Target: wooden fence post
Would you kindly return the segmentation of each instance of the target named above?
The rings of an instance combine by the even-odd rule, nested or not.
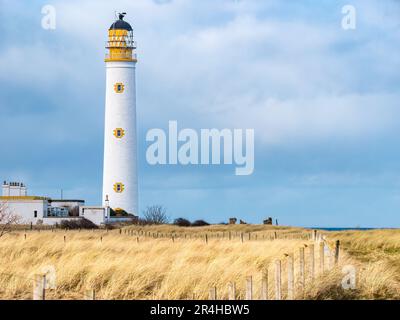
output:
[[[275,263],[275,298],[276,300],[280,300],[282,299],[281,284],[281,261],[279,260],[278,259]]]
[[[253,287],[252,276],[248,276],[246,279],[246,300],[253,300]]]
[[[207,245],[208,243],[208,236],[209,235],[205,234],[205,241]]]
[[[301,247],[299,251],[299,281],[302,294],[303,293],[305,288],[305,252],[304,247]]]
[[[293,300],[294,298],[294,259],[293,254],[290,254],[287,258],[287,263],[288,281],[288,294],[287,299],[289,300]]]
[[[229,282],[228,285],[228,300],[236,300],[236,287],[235,282]]]
[[[268,270],[266,270],[263,274],[262,278],[261,289],[261,300],[268,300]]]
[[[243,244],[243,233],[241,233],[241,241]]]
[[[86,300],[96,300],[95,290],[93,289],[89,290],[88,289],[85,293],[84,298]]]
[[[33,300],[45,300],[46,282],[46,275],[35,275],[34,279],[33,288]]]
[[[214,287],[210,289],[209,294],[209,300],[216,300],[217,298],[217,289],[218,288]]]
[[[340,241],[338,240],[336,241],[335,250],[335,264],[338,264],[339,260],[340,252]]]
[[[309,260],[310,274],[310,278],[313,279],[315,278],[315,258],[314,253],[315,249],[314,248],[314,244],[310,244],[309,247],[309,255],[310,253]]]
[[[322,242],[320,244],[319,252],[320,250],[319,254],[320,266],[320,272],[322,273],[324,272],[325,264],[324,266],[325,254],[325,244],[326,243]]]

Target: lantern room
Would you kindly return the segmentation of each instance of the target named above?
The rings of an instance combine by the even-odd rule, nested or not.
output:
[[[126,13],[119,13],[119,19],[114,22],[110,27],[108,31],[108,40],[106,46],[107,51],[105,60],[106,62],[113,61],[128,61],[137,62],[137,59],[135,51],[136,47],[136,44],[133,38],[133,30],[130,24],[123,20]]]

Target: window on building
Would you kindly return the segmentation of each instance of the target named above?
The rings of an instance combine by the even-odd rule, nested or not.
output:
[[[35,209],[34,213],[34,217],[37,218],[37,211]]]

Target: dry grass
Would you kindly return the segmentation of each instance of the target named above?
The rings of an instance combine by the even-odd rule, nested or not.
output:
[[[298,229],[284,228],[277,231],[285,234],[289,239],[263,240],[262,235],[275,232],[276,228],[261,226],[229,226],[231,232],[249,232],[258,234],[257,240],[246,240],[242,243],[240,237],[227,240],[228,226],[217,226],[202,228],[178,228],[165,226],[141,228],[142,232],[173,234],[184,232],[188,235],[198,234],[199,238],[185,239],[182,234],[173,241],[169,238],[157,239],[142,236],[137,244],[137,237],[123,233],[119,235],[119,230],[110,231],[54,232],[47,231],[27,233],[27,240],[24,239],[24,232],[13,232],[0,239],[0,299],[30,299],[32,294],[32,279],[34,275],[41,272],[44,266],[54,266],[56,273],[56,290],[49,290],[49,297],[55,299],[81,299],[85,290],[94,287],[100,299],[185,299],[192,298],[194,293],[196,299],[207,299],[210,287],[217,287],[219,298],[227,298],[227,283],[233,280],[236,284],[239,298],[244,298],[245,278],[253,275],[254,285],[254,298],[259,299],[261,276],[268,271],[269,279],[269,296],[274,297],[274,275],[273,262],[277,259],[283,259],[283,293],[285,299],[287,286],[286,277],[285,253],[295,253],[295,273],[298,274],[298,249],[312,243],[304,239],[291,239],[302,231]],[[399,298],[397,283],[393,282],[394,272],[383,262],[369,263],[361,262],[345,254],[342,258],[342,264],[354,264],[359,271],[357,290],[342,290],[341,285],[342,274],[340,268],[335,268],[318,276],[314,282],[308,281],[304,296],[300,294],[299,283],[296,281],[297,298],[318,299],[350,299]],[[206,232],[211,236],[207,244],[202,237]],[[306,248],[306,263],[308,263],[308,248]],[[316,262],[318,262],[318,250],[316,249]],[[131,233],[140,231],[136,227]],[[309,276],[308,266],[305,275]],[[226,232],[223,239],[221,232]]]
[[[400,281],[400,229],[395,230],[381,230],[359,231],[348,231],[332,233],[330,236],[341,240],[343,248],[347,251],[349,255],[366,264],[371,263],[383,263],[394,272],[396,281]]]
[[[224,232],[242,232],[263,233],[276,231],[285,232],[304,232],[305,229],[285,226],[259,225],[244,224],[228,225],[220,225],[213,225],[201,227],[181,227],[173,225],[156,225],[138,226],[134,225],[127,227],[127,229],[149,231],[149,232],[172,233],[184,233],[189,234],[204,233],[211,232],[209,233]]]

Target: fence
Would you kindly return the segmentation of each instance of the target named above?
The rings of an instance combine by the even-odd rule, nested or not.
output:
[[[43,229],[37,229],[31,230],[24,230],[24,239],[27,240],[28,235],[33,232],[50,231],[56,233],[64,232],[63,240],[66,244],[68,233],[85,231],[100,232],[99,241],[102,242],[104,233],[114,233],[134,237],[139,244],[141,238],[156,239],[170,239],[173,243],[177,240],[197,240],[202,239],[206,244],[212,239],[227,240],[231,241],[240,240],[242,243],[248,241],[253,241],[296,240],[310,240],[319,242],[323,240],[323,234],[314,229],[310,232],[298,231],[286,231],[250,232],[237,232],[229,231],[225,232],[193,233],[179,233],[153,232],[141,230],[123,229],[110,230],[108,229],[91,229],[87,230],[81,229],[72,230],[55,228]]]
[[[261,275],[260,292],[254,292],[255,282],[253,275],[248,275],[245,279],[244,285],[245,289],[244,300],[284,300],[303,299],[307,285],[312,284],[317,276],[322,276],[333,269],[334,266],[339,264],[340,260],[340,243],[338,240],[333,244],[329,244],[320,233],[312,231],[312,236],[313,242],[300,247],[294,252],[286,253],[283,258],[275,260]],[[210,300],[225,299],[232,300],[236,300],[240,299],[237,293],[237,283],[233,282],[227,283],[227,291],[215,286],[210,288],[208,294]],[[36,275],[33,282],[33,300],[46,300],[46,275]],[[96,294],[95,289],[91,288],[82,293],[82,299],[89,300],[96,300]],[[196,294],[194,291],[191,297],[194,301]],[[205,241],[209,238],[206,234]],[[270,268],[274,272],[269,272]],[[275,276],[270,277],[271,273]],[[138,241],[139,237],[135,235]],[[244,238],[241,234],[240,238]],[[284,280],[284,273],[286,276]]]
[[[312,232],[296,231],[287,231],[251,232],[240,232],[236,231],[200,233],[176,233],[154,232],[140,230],[124,229],[123,234],[130,236],[157,239],[169,239],[173,242],[179,239],[183,239],[187,240],[194,239],[203,239],[206,244],[210,239],[231,240],[240,240],[240,242],[262,240],[309,240],[322,241],[322,234],[314,230]],[[118,233],[122,234],[122,229],[120,229]]]
[[[253,276],[247,276],[245,280],[245,300],[282,300],[284,297],[288,300],[293,300],[297,298],[304,298],[304,294],[307,284],[311,284],[316,278],[316,273],[315,244],[311,244],[298,248],[297,271],[295,274],[295,264],[294,253],[289,254],[285,254],[285,261],[278,259],[273,262],[273,271],[274,277],[270,280],[268,271],[264,272],[261,278],[260,291],[257,296],[253,289]],[[334,248],[331,248],[326,241],[317,239],[319,253],[318,258],[319,272],[318,276],[322,276],[331,270],[334,266],[339,264],[340,250],[340,241],[335,242]],[[227,284],[227,295],[220,294],[215,286],[209,289],[209,300],[215,300],[226,297],[230,300],[238,300],[236,289],[237,285],[234,281]],[[283,287],[283,272],[286,271],[286,288]],[[274,296],[269,296],[269,291],[270,285],[273,285]],[[308,252],[308,266],[306,263],[305,248]],[[286,264],[286,270],[282,267]]]
[[[36,275],[33,281],[33,300],[46,300],[47,282],[46,275]],[[94,289],[89,289],[84,292],[82,296],[83,300],[96,300],[96,293]]]

